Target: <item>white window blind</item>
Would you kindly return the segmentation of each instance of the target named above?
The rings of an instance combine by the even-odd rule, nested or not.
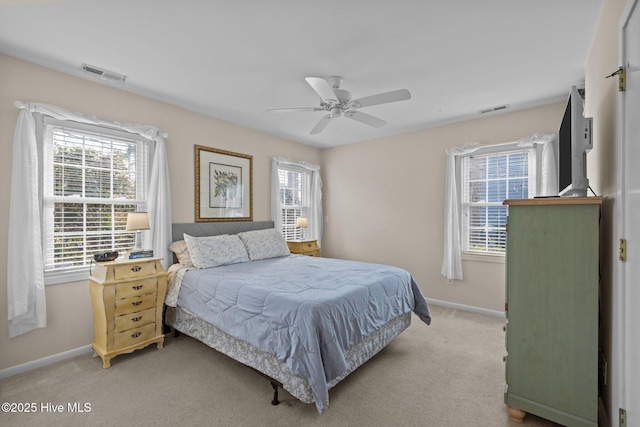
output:
[[[504,254],[506,245],[506,230],[507,208],[501,204],[506,199],[514,199],[527,198],[533,192],[535,168],[531,166],[534,154],[533,150],[520,150],[495,154],[477,155],[470,155],[462,158],[462,190],[463,234],[463,250],[467,252],[491,254]]]
[[[43,240],[45,272],[62,273],[88,267],[95,253],[103,251],[121,251],[131,249],[135,243],[135,234],[125,230],[127,212],[146,210],[149,162],[149,143],[136,135],[92,125],[46,119],[44,125],[44,140],[45,154],[43,162],[44,176],[43,181]]]
[[[307,217],[310,203],[310,174],[306,169],[292,165],[287,165],[278,167],[278,172],[282,213],[282,233],[286,240],[297,240],[304,239],[304,229],[296,227],[296,219],[299,217]]]

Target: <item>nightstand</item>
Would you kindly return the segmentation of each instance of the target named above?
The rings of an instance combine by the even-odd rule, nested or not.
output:
[[[90,280],[90,294],[93,308],[95,341],[92,345],[93,350],[103,359],[103,368],[109,368],[111,359],[119,354],[129,353],[155,343],[159,349],[163,347],[164,339],[162,332],[162,312],[167,284],[167,276],[163,269],[159,258],[142,258],[140,259],[125,259],[93,264]]]
[[[291,253],[296,254],[301,254],[303,255],[320,257],[321,255],[320,249],[318,245],[317,240],[294,240],[290,241],[287,241],[287,244]]]

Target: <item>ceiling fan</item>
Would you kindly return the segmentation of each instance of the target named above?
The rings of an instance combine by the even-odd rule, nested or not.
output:
[[[334,119],[341,117],[346,117],[373,127],[378,128],[383,126],[388,122],[358,110],[362,108],[387,103],[411,99],[411,95],[408,90],[402,89],[378,94],[352,100],[350,92],[340,88],[343,78],[338,76],[333,76],[327,79],[319,77],[308,77],[305,79],[314,90],[321,98],[320,107],[289,108],[271,109],[265,111],[276,112],[303,111],[322,111],[330,113],[321,118],[314,128],[311,130],[310,134],[318,134]]]

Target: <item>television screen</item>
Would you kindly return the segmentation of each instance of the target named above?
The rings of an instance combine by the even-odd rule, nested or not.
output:
[[[559,192],[572,185],[572,175],[571,134],[571,96],[568,101],[559,131],[558,152],[558,190]]]
[[[589,188],[589,182],[587,176],[587,153],[592,147],[591,124],[591,118],[585,118],[583,114],[583,93],[575,87],[572,87],[558,135],[558,188],[560,196],[586,196]]]

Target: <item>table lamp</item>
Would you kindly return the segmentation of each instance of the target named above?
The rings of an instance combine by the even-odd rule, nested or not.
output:
[[[135,246],[134,251],[142,251],[142,242],[141,231],[150,229],[147,212],[131,212],[127,214],[126,230],[136,232],[135,242]]]
[[[297,217],[296,220],[296,227],[303,229],[308,227],[308,222],[306,217]],[[304,230],[301,230],[301,237],[304,238]]]

